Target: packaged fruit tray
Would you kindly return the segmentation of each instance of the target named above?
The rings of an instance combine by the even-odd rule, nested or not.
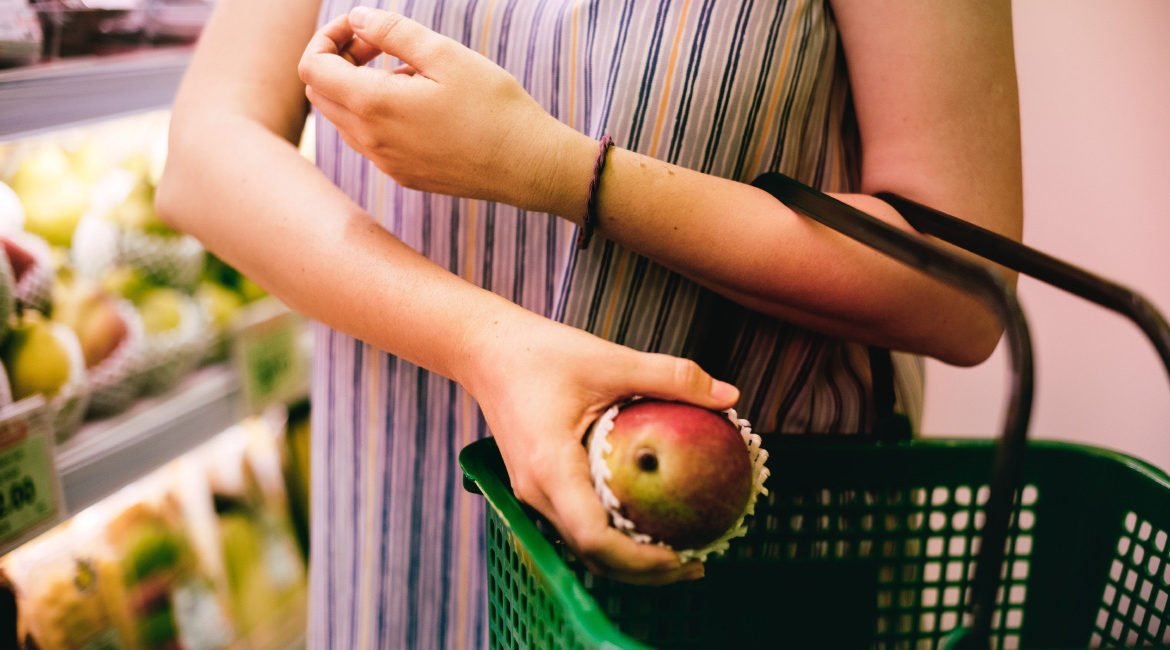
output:
[[[1013,292],[996,274],[904,233],[785,177],[771,174],[755,182],[796,210],[904,262],[982,297],[1004,322],[1012,368],[1004,430],[998,439],[874,441],[825,436],[762,435],[771,474],[744,537],[733,540],[727,553],[707,559],[704,579],[662,587],[638,587],[593,576],[575,559],[545,520],[515,499],[493,439],[472,442],[460,455],[465,487],[486,497],[489,619],[492,648],[1080,648],[1170,645],[1170,474],[1132,457],[1087,445],[1025,441],[1032,394],[1031,344]],[[1170,329],[1158,311],[1136,293],[1029,248],[897,196],[883,195],[919,230],[1128,316],[1146,333],[1170,372]]]

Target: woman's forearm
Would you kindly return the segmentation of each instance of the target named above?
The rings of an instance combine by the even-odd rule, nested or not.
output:
[[[955,364],[976,364],[992,352],[1000,332],[990,313],[972,299],[893,260],[795,213],[765,192],[744,184],[696,172],[616,147],[610,153],[600,181],[596,232],[652,259],[752,309],[813,329],[844,338],[932,355]],[[585,211],[585,195],[598,145],[593,139],[567,129],[558,131],[560,163],[554,169],[565,180],[555,184],[561,191],[516,198],[580,223]],[[845,193],[836,197],[905,230],[912,230],[890,206],[871,196]]]
[[[168,164],[156,198],[164,221],[199,238],[206,246],[297,311],[450,378],[461,378],[466,352],[458,343],[481,318],[500,319],[500,315],[521,309],[450,274],[392,236],[331,183],[288,142],[244,117],[211,113],[181,116],[174,126]]]
[[[205,29],[173,104],[167,165],[155,196],[161,218],[175,228],[197,237],[210,249],[297,311],[457,381],[467,372],[465,337],[483,319],[531,318],[527,312],[450,274],[393,237],[297,152],[295,143],[303,129],[307,104],[295,66],[317,23],[318,0],[221,0]]]

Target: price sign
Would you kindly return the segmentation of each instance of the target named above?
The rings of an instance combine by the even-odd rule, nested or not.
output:
[[[290,401],[306,394],[309,381],[309,357],[306,339],[308,332],[307,320],[281,306],[277,309],[261,311],[240,328],[235,336],[234,357],[241,379],[243,391],[249,410],[257,414],[270,404]]]
[[[61,514],[61,485],[53,457],[53,436],[51,414],[43,399],[37,397],[22,401],[0,410],[0,553],[4,553],[57,522]]]

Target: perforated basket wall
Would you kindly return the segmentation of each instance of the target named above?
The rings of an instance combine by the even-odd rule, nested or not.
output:
[[[489,508],[487,541],[489,564],[489,627],[493,647],[542,650],[575,650],[586,647],[567,631],[562,607],[554,601],[533,570],[530,558],[512,534],[504,519]]]
[[[726,556],[708,562],[707,577],[694,583],[661,587],[636,587],[593,577],[571,558],[550,528],[512,501],[509,508],[489,508],[490,621],[494,648],[712,648],[805,648],[809,647],[944,648],[968,618],[968,599],[994,448],[990,442],[919,442],[881,447],[772,440],[768,445],[775,462],[768,501],[761,503],[747,537]],[[1075,648],[1156,645],[1170,639],[1170,478],[1136,460],[1098,449],[1051,443],[1033,443],[1028,452],[1026,486],[1020,495],[993,622],[991,648]],[[467,472],[494,504],[508,491],[479,474],[503,472],[497,459]]]
[[[1170,589],[1170,549],[1167,544],[1167,529],[1153,525],[1132,511],[1124,517],[1118,536],[1116,554],[1110,565],[1091,639],[1094,646],[1128,646],[1170,644],[1170,609],[1167,602]]]

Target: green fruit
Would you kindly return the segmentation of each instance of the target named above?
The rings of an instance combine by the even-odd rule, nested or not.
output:
[[[679,550],[701,548],[715,541],[731,529],[745,510],[752,491],[753,472],[750,454],[739,430],[726,416],[693,405],[655,400],[641,400],[622,409],[615,418],[606,439],[613,448],[603,457],[612,474],[607,483],[621,504],[623,515],[634,522],[636,530]]]
[[[155,188],[147,175],[140,175],[134,186],[124,200],[112,209],[109,216],[111,220],[126,228],[143,232],[168,236],[178,236],[177,232],[165,225],[160,219],[154,206],[154,198]]]
[[[126,578],[128,583],[139,582],[156,572],[170,570],[176,567],[180,559],[181,553],[180,545],[174,535],[152,526],[144,526],[137,535],[127,552],[126,559],[128,566]]]
[[[14,400],[19,400],[35,394],[41,394],[47,397],[55,396],[69,379],[72,362],[64,346],[53,333],[51,324],[34,311],[26,311],[22,318],[13,326],[0,349],[0,354],[7,372]]]
[[[241,276],[238,288],[240,294],[245,303],[249,303],[260,299],[268,295],[264,289],[245,276]]]
[[[214,282],[202,281],[197,290],[197,296],[205,304],[212,319],[212,326],[218,330],[225,330],[230,326],[243,304],[241,296],[235,292]]]
[[[168,607],[147,614],[139,619],[137,624],[138,632],[138,640],[144,648],[165,647],[173,647],[178,635],[178,629],[172,610]]]
[[[185,296],[176,289],[168,287],[156,287],[146,291],[137,304],[143,323],[144,331],[149,335],[164,333],[178,328],[182,321]]]
[[[101,288],[111,294],[120,296],[135,303],[139,303],[147,292],[157,287],[148,277],[137,269],[129,266],[119,266],[106,272],[100,282]]]
[[[205,263],[202,272],[203,279],[223,286],[232,289],[237,288],[242,277],[240,273],[221,259],[208,251],[205,255]]]

